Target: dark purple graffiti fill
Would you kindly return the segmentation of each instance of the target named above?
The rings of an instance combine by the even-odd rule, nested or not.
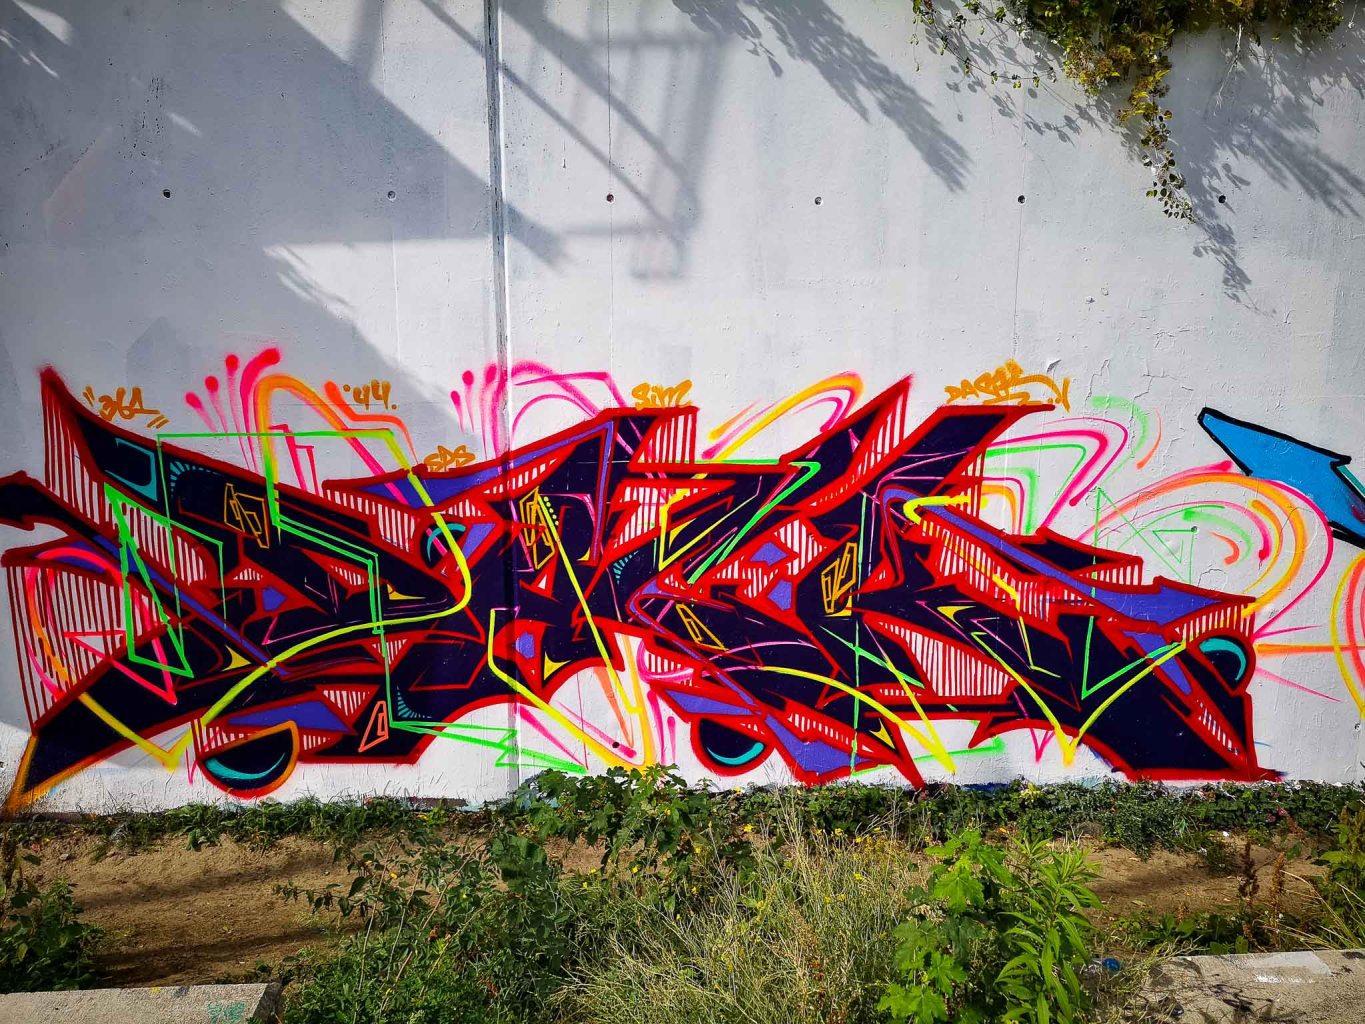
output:
[[[434,738],[481,706],[512,703],[550,710],[560,685],[587,669],[621,680],[632,672],[690,726],[693,747],[714,773],[741,774],[774,754],[811,784],[886,764],[918,784],[917,756],[948,757],[934,724],[950,718],[974,723],[973,746],[1009,730],[1034,729],[1054,738],[1067,761],[1084,745],[1129,777],[1258,779],[1246,687],[1253,670],[1246,599],[1159,579],[1144,585],[1141,559],[1084,545],[1049,532],[1010,536],[980,520],[980,460],[987,444],[1034,407],[950,406],[911,426],[905,383],[892,388],[793,452],[769,463],[710,462],[695,457],[696,409],[606,410],[587,422],[484,463],[327,482],[317,495],[115,426],[84,410],[51,371],[43,379],[47,456],[42,482],[19,473],[2,481],[4,523],[57,527],[61,538],[5,554],[31,741],[11,799],[28,800],[76,772],[135,744],[171,763],[183,755],[228,792],[252,797],[275,789],[299,761],[413,763]],[[603,760],[623,754],[598,744]]]

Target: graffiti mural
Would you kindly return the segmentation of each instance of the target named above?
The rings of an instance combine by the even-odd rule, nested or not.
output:
[[[449,437],[419,457],[389,381],[315,387],[278,370],[276,350],[227,363],[184,401],[205,430],[181,431],[137,390],[81,400],[50,369],[41,377],[45,455],[41,480],[20,471],[0,481],[0,522],[47,538],[4,554],[21,690],[31,736],[9,798],[17,806],[113,755],[132,750],[245,798],[271,793],[301,764],[414,764],[437,739],[473,744],[499,763],[579,771],[673,761],[685,744],[711,775],[740,776],[772,759],[804,783],[820,783],[882,768],[915,785],[926,761],[950,773],[959,759],[998,751],[1003,735],[1021,732],[1069,765],[1083,748],[1128,778],[1259,780],[1277,773],[1260,762],[1253,733],[1252,681],[1350,706],[1284,675],[1296,657],[1330,656],[1362,715],[1365,561],[1349,565],[1318,640],[1284,619],[1330,571],[1332,536],[1361,545],[1365,499],[1344,458],[1206,409],[1199,422],[1232,460],[1154,477],[1161,422],[1127,399],[1099,397],[1074,410],[1068,381],[1023,374],[1015,363],[948,390],[949,405],[912,416],[909,378],[866,401],[856,374],[839,375],[703,432],[689,382],[621,391],[607,373],[561,374],[534,362],[464,374],[449,399],[460,426],[481,450]],[[813,437],[777,458],[750,458],[745,447],[783,418],[818,410],[825,420]],[[547,437],[517,439],[527,411],[550,400],[571,405],[582,422]],[[359,478],[320,479],[316,454],[321,444],[345,445],[366,468]],[[274,401],[284,395],[322,428],[290,429]],[[1125,467],[1153,476],[1135,492],[1113,493],[1113,474]],[[474,713],[502,707],[505,727]]]

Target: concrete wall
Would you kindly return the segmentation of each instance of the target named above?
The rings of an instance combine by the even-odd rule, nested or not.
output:
[[[7,485],[0,498],[10,617],[0,670],[0,782],[14,806],[164,805],[205,798],[390,793],[487,799],[538,770],[663,762],[729,782],[1127,777],[1360,779],[1365,503],[1342,461],[1365,448],[1362,264],[1365,134],[1360,28],[1349,26],[1305,56],[1280,44],[1229,73],[1225,40],[1207,39],[1176,54],[1174,140],[1200,220],[1172,223],[1142,194],[1150,175],[1068,83],[1007,91],[968,84],[919,39],[906,3],[734,0],[580,2],[389,0],[176,4],[4,0],[0,5],[0,420]]]

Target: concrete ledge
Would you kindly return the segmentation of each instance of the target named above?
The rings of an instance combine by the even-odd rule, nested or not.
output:
[[[1149,982],[1142,1001],[1151,1024],[1360,1024],[1365,1020],[1365,950],[1179,957],[1160,967]]]
[[[100,989],[66,992],[20,993],[0,995],[0,1024],[264,1024],[275,1019],[280,987],[277,983],[264,984],[214,985],[145,988],[141,989]]]

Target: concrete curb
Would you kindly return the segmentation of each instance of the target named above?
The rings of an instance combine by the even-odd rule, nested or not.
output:
[[[154,1024],[266,1024],[274,1019],[279,1002],[280,986],[274,982],[267,984],[214,985],[5,994],[0,996],[0,1024]]]
[[[1134,1019],[1152,1024],[1361,1024],[1365,1019],[1365,950],[1177,957],[1156,970],[1145,988],[1140,1004],[1147,1013]]]

